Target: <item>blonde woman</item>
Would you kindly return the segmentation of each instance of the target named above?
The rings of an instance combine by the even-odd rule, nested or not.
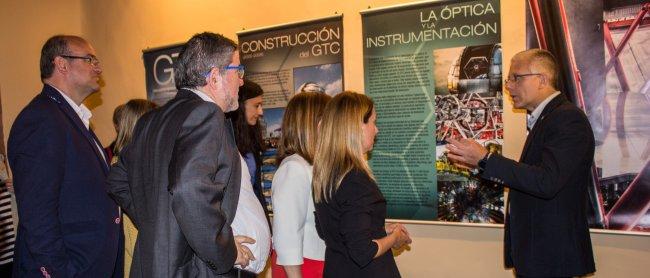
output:
[[[281,163],[273,178],[272,189],[272,201],[274,209],[273,226],[273,241],[276,257],[273,264],[272,274],[274,278],[285,277],[322,277],[324,263],[325,243],[319,238],[315,228],[314,215],[314,207],[311,188],[312,176],[312,166],[316,143],[318,123],[325,107],[331,97],[323,93],[311,92],[303,92],[294,96],[289,102],[286,108],[282,124],[282,131],[278,151],[278,159]]]
[[[408,232],[401,224],[392,224],[385,227],[386,202],[375,181],[372,173],[365,158],[366,153],[372,150],[375,137],[378,132],[376,125],[376,114],[372,100],[364,95],[352,92],[344,92],[334,97],[327,105],[320,124],[320,138],[314,159],[313,174],[313,186],[317,226],[319,234],[326,242],[324,277],[401,277],[390,249],[400,247],[411,242]]]
[[[124,104],[117,107],[114,113],[114,123],[116,127],[117,135],[116,139],[113,145],[112,153],[111,164],[117,162],[120,153],[125,146],[130,143],[135,125],[139,118],[147,112],[157,107],[154,103],[143,99],[133,99]],[[137,229],[131,220],[126,215],[122,218],[124,219],[123,225],[125,237],[124,272],[124,277],[128,278],[132,260],[137,234]]]

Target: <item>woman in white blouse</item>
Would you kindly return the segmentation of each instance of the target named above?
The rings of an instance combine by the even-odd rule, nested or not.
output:
[[[280,164],[274,176],[272,184],[273,225],[273,245],[275,252],[272,270],[273,277],[322,277],[324,262],[325,244],[319,237],[316,232],[311,188],[313,159],[317,136],[318,122],[327,103],[331,98],[327,94],[311,92],[302,92],[294,96],[289,102],[286,108],[282,124],[282,132],[278,149],[278,160]]]

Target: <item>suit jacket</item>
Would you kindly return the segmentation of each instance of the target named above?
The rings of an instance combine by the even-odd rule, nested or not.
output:
[[[130,277],[215,277],[229,272],[233,268],[237,253],[231,226],[235,214],[239,196],[241,173],[239,156],[233,137],[230,123],[225,120],[223,111],[213,103],[204,101],[191,91],[182,88],[175,97],[162,107],[145,114],[137,123],[132,141],[120,154],[118,162],[113,166],[109,175],[109,192],[125,211],[138,229]]]
[[[105,179],[108,172],[108,165],[98,148],[99,141],[91,130],[87,129],[71,106],[55,88],[45,85],[42,91],[20,113],[13,124],[8,141],[8,158],[13,172],[19,219],[13,277],[101,277],[122,276],[121,248],[119,241],[121,230],[119,208],[106,192]]]
[[[547,104],[528,136],[519,163],[498,155],[493,155],[488,159],[482,177],[505,184],[510,188],[505,225],[505,262],[507,267],[514,267],[518,274],[526,276],[576,276],[594,272],[595,269],[586,212],[588,198],[587,189],[591,182],[591,169],[594,152],[594,136],[588,120],[582,111],[568,101],[564,95],[558,95]]]
[[[400,277],[393,255],[390,250],[376,258],[373,258],[378,249],[378,245],[371,240],[387,236],[385,231],[386,201],[375,182],[363,171],[352,169],[343,179],[338,189],[334,194],[331,200],[315,204],[316,226],[319,236],[324,239],[326,246],[325,256],[324,277],[334,277],[338,278],[347,277]]]

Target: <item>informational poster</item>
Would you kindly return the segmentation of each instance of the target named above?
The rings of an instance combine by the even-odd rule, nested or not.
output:
[[[538,47],[550,50],[562,64],[560,90],[569,96],[576,105],[586,112],[593,130],[596,143],[593,172],[595,177],[589,191],[591,213],[590,224],[592,228],[638,232],[650,234],[650,36],[650,2],[637,0],[625,1],[606,0],[602,1],[577,0],[573,1],[535,1],[528,1],[528,21],[527,26],[528,48]]]
[[[174,79],[174,64],[176,61],[183,45],[181,44],[177,44],[143,51],[143,58],[144,62],[146,79],[147,99],[161,106],[174,97],[177,92]]]
[[[400,219],[479,223],[503,223],[504,195],[503,188],[479,179],[467,171],[451,165],[445,155],[446,138],[471,138],[496,151],[501,151],[503,135],[502,53],[500,44],[500,2],[496,0],[481,1],[440,1],[364,11],[362,15],[365,91],[376,103],[379,133],[369,161],[380,188],[387,200],[389,218]]]
[[[324,93],[333,96],[343,90],[343,35],[342,16],[335,16],[322,19],[246,31],[238,33],[241,63],[245,66],[246,78],[260,85],[264,92],[263,98],[264,116],[262,122],[264,142],[267,148],[263,155],[262,176],[263,192],[271,211],[271,189],[273,176],[278,165],[276,157],[278,143],[281,133],[281,125],[285,107],[292,96],[298,92],[309,91]]]

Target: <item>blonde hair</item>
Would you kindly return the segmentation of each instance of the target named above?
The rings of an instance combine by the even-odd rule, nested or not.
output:
[[[363,148],[363,136],[362,123],[367,123],[374,109],[374,104],[370,98],[362,94],[346,91],[336,96],[327,104],[319,128],[320,139],[316,149],[313,166],[313,191],[315,203],[328,202],[339,187],[344,177],[353,169],[363,170],[372,180],[374,178],[366,160]]]
[[[286,157],[293,154],[297,154],[304,158],[309,164],[313,164],[314,153],[315,153],[318,124],[325,108],[326,104],[330,101],[331,97],[323,93],[309,92],[303,92],[295,95],[289,102],[284,113],[282,124],[282,131],[278,151],[278,164]]]
[[[114,113],[114,122],[117,128],[117,135],[113,151],[116,156],[119,155],[120,151],[130,142],[132,137],[134,128],[138,119],[147,112],[155,108],[156,106],[153,102],[142,99],[133,99],[124,104],[117,107]]]

